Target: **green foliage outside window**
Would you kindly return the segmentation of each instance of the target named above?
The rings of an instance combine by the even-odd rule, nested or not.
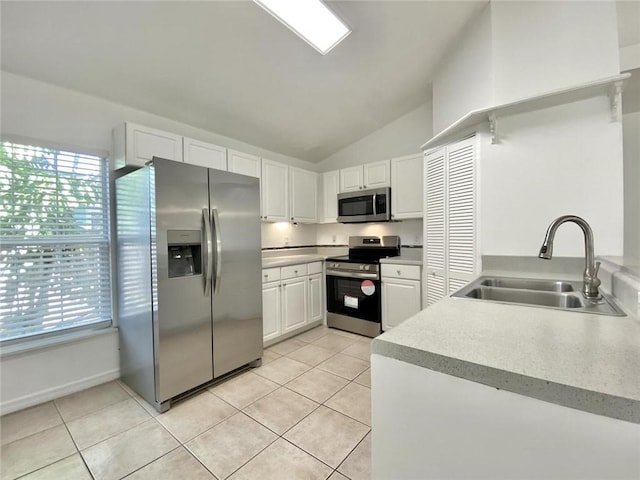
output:
[[[105,161],[96,157],[36,147],[17,145],[6,142],[1,146],[0,163],[0,339],[4,340],[78,326],[101,319],[110,310],[108,288],[103,292],[105,280],[109,278],[107,175]]]

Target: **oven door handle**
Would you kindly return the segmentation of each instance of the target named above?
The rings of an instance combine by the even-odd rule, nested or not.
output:
[[[350,272],[344,272],[331,270],[327,270],[326,273],[327,276],[331,276],[349,278],[356,278],[369,279],[378,280],[378,273],[372,273]]]

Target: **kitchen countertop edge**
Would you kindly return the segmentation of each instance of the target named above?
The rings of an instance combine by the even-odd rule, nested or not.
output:
[[[318,261],[324,262],[326,258],[326,255],[312,254],[301,254],[297,255],[290,255],[279,257],[270,257],[262,259],[262,268],[273,268],[301,264],[310,263]]]
[[[630,422],[640,424],[640,394],[634,391],[628,393],[610,385],[598,375],[589,377],[580,367],[580,360],[589,351],[576,351],[564,359],[574,360],[577,367],[560,365],[557,374],[545,369],[547,365],[541,366],[522,358],[523,352],[509,353],[511,349],[505,349],[504,337],[497,337],[497,347],[493,347],[493,342],[483,344],[481,351],[473,352],[473,339],[466,345],[464,339],[475,338],[485,342],[490,339],[496,326],[505,321],[514,321],[508,317],[513,314],[513,306],[508,306],[447,297],[372,341],[372,353],[499,389],[579,410]],[[530,311],[521,313],[551,321],[558,321],[557,315],[581,315],[570,312],[563,312],[527,307],[519,307]],[[640,360],[640,355],[636,355],[625,362],[625,373],[628,377]],[[531,338],[536,341],[539,327],[535,322],[523,322],[523,330],[529,329]],[[564,330],[564,336],[581,323],[579,317],[566,321],[574,326]],[[628,317],[633,326],[629,333],[633,338],[637,338],[637,319]],[[465,311],[464,318],[459,322],[451,321]],[[489,327],[480,326],[488,319],[494,323]],[[539,356],[544,356],[546,349],[535,346],[539,349]],[[472,313],[482,309],[480,316],[475,319]],[[612,368],[620,364],[619,360],[612,360]],[[606,317],[615,322],[621,317]],[[523,340],[516,336],[514,342]]]
[[[640,405],[638,401],[604,393],[591,391],[478,364],[398,344],[376,338],[372,344],[372,354],[378,354],[441,373],[482,384],[494,388],[511,392],[555,404],[624,421],[640,424]]]

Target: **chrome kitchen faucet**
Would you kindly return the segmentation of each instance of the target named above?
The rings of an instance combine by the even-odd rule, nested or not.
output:
[[[577,224],[582,229],[585,239],[585,269],[583,275],[583,293],[586,298],[591,299],[600,299],[599,287],[601,283],[597,276],[600,264],[599,262],[594,263],[594,243],[592,230],[588,223],[580,217],[572,215],[567,215],[556,218],[549,226],[539,253],[539,258],[550,260],[552,258],[553,248],[553,241],[556,231],[560,225],[566,222],[572,222]]]

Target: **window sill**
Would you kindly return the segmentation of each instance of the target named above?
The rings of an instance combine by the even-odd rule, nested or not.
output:
[[[48,349],[53,347],[57,347],[66,344],[81,342],[90,338],[108,335],[117,334],[117,328],[113,326],[109,326],[100,328],[67,333],[52,337],[30,340],[6,346],[0,347],[0,358],[8,357],[31,353],[35,351]]]

